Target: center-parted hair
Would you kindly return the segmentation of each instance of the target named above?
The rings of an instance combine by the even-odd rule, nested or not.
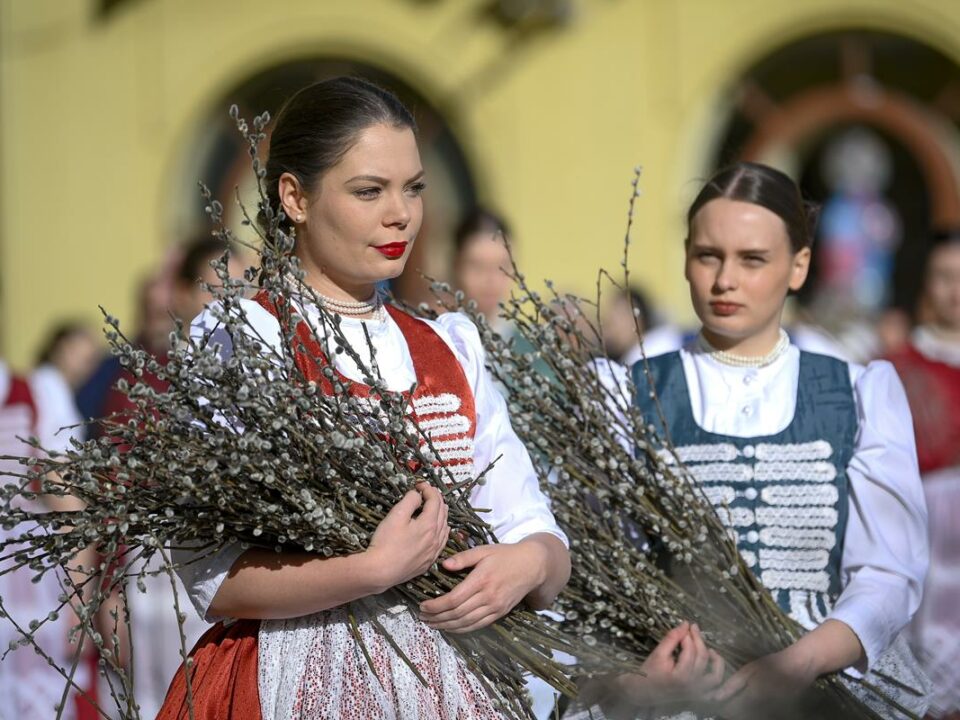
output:
[[[818,213],[817,206],[805,201],[799,188],[793,180],[784,173],[769,166],[750,162],[738,162],[717,172],[703,187],[690,207],[687,216],[687,243],[690,238],[694,219],[701,208],[714,199],[726,199],[754,204],[773,212],[784,222],[793,253],[812,247]]]
[[[287,101],[278,114],[272,131],[264,181],[266,194],[271,207],[277,213],[280,209],[278,182],[282,173],[289,173],[296,177],[305,192],[311,192],[324,173],[339,162],[356,142],[364,129],[380,124],[416,131],[416,123],[411,113],[394,94],[368,81],[354,77],[338,77],[311,85],[300,90]],[[259,218],[262,225],[265,220],[262,213]],[[289,227],[289,221],[283,225]]]

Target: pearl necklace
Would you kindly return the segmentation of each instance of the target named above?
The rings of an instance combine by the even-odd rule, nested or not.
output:
[[[332,313],[346,317],[375,320],[381,323],[385,318],[385,309],[379,293],[375,290],[373,295],[368,300],[362,301],[345,301],[332,298],[313,290],[313,293],[300,293],[301,297],[308,297],[315,296],[322,306]],[[287,283],[295,288],[297,281],[287,275]],[[368,319],[363,316],[373,316]]]
[[[786,332],[781,328],[778,342],[770,352],[762,356],[744,356],[717,349],[700,333],[697,339],[699,348],[718,362],[729,366],[745,368],[762,368],[770,365],[780,358],[790,346],[790,339]]]
[[[382,305],[379,297],[376,293],[369,299],[365,301],[352,302],[337,300],[316,292],[317,297],[326,308],[338,314],[349,316],[353,316],[368,315],[376,312]]]

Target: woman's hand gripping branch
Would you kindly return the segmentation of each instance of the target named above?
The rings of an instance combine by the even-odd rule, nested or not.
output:
[[[466,577],[451,591],[441,596],[421,603],[421,619],[432,627],[454,633],[466,633],[485,627],[508,613],[512,608],[525,599],[532,609],[541,609],[549,606],[569,577],[569,556],[565,546],[558,538],[548,533],[536,533],[516,543],[481,545],[459,553],[443,561],[442,565],[445,570],[456,572],[470,569]]]

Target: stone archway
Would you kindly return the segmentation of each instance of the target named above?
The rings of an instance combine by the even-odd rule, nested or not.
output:
[[[776,107],[748,139],[741,152],[742,159],[761,161],[772,146],[798,146],[829,127],[857,121],[884,130],[901,140],[921,165],[930,195],[932,220],[937,225],[960,225],[960,183],[957,176],[960,169],[952,163],[948,152],[949,144],[960,147],[960,135],[926,107],[915,102],[901,92],[887,90],[881,87],[861,88],[855,83],[844,83],[831,86],[811,89]]]

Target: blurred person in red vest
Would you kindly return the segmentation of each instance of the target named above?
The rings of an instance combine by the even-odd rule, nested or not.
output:
[[[0,717],[27,720],[56,717],[77,720],[96,717],[91,706],[80,698],[76,690],[68,692],[61,716],[56,711],[64,696],[67,680],[30,644],[17,646],[22,637],[10,620],[27,629],[33,620],[44,621],[33,635],[36,645],[59,668],[69,672],[79,647],[69,640],[70,628],[78,621],[69,606],[48,617],[58,607],[66,578],[60,571],[49,571],[34,583],[34,573],[28,566],[9,573],[11,548],[6,549],[8,559],[0,562],[0,600],[9,619],[0,619],[0,694],[3,704],[0,708]],[[41,451],[28,446],[20,438],[36,437],[43,448],[53,453],[68,448],[70,433],[59,433],[61,414],[55,403],[51,406],[49,393],[38,390],[31,378],[17,376],[0,360],[0,455],[38,457]],[[81,502],[74,498],[43,495],[34,500],[16,499],[17,507],[35,512],[77,510]],[[73,682],[94,698],[93,663],[85,660],[78,664]],[[0,460],[0,484],[19,484],[26,468],[15,461]],[[0,528],[0,541],[21,535],[31,529],[22,523],[11,529]],[[75,561],[89,567],[92,563],[92,554],[85,550]],[[74,574],[73,582],[81,582],[83,578]],[[88,659],[96,656],[85,652]]]
[[[163,355],[168,347],[170,334],[175,329],[171,314],[172,294],[172,276],[180,262],[180,252],[178,248],[167,259],[161,269],[143,278],[137,287],[135,304],[137,315],[135,327],[134,342],[155,355]],[[117,357],[108,353],[87,381],[76,392],[76,403],[81,415],[86,419],[100,419],[107,414],[105,406],[122,369]],[[87,432],[90,437],[97,437],[101,431],[98,425],[90,425]],[[130,330],[124,322],[121,327],[126,334]]]
[[[960,718],[960,607],[957,602],[960,592],[960,426],[960,230],[959,226],[936,234],[927,259],[923,292],[921,322],[913,331],[906,346],[889,356],[902,379],[913,415],[918,457],[929,512],[930,564],[923,601],[912,624],[913,640],[917,654],[935,685],[931,708],[933,717]]]

